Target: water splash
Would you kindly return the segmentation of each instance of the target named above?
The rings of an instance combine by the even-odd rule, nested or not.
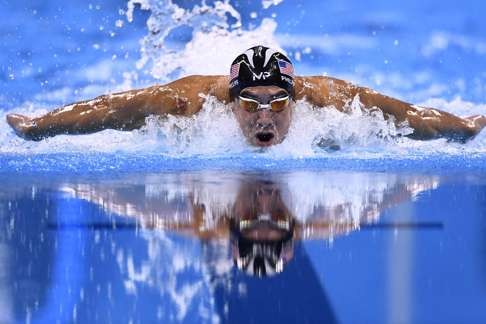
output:
[[[30,157],[26,162],[12,161],[13,169],[36,169],[41,161],[48,170],[50,159],[35,156],[49,154],[75,154],[69,165],[70,170],[80,166],[81,161],[74,161],[89,153],[114,154],[118,159],[108,158],[101,162],[98,155],[92,158],[86,158],[88,169],[107,169],[100,164],[107,163],[116,168],[130,163],[123,163],[121,155],[149,157],[145,160],[163,158],[232,159],[236,157],[255,159],[253,163],[260,164],[265,160],[300,159],[304,158],[369,160],[384,159],[422,159],[432,156],[450,156],[464,158],[486,154],[486,131],[466,144],[449,143],[443,139],[424,142],[411,140],[405,137],[411,131],[405,124],[397,128],[391,119],[387,120],[378,112],[364,113],[358,101],[351,102],[344,113],[330,107],[318,109],[303,101],[297,103],[290,132],[282,144],[263,150],[252,147],[247,144],[229,107],[210,97],[199,113],[191,117],[149,118],[144,129],[130,132],[108,130],[95,134],[79,136],[59,136],[39,142],[29,142],[16,137],[5,121],[6,112],[0,112],[0,154],[23,155]],[[243,28],[241,14],[227,1],[219,1],[197,4],[185,9],[169,0],[129,0],[126,13],[128,20],[132,20],[136,4],[151,12],[147,25],[148,33],[141,42],[139,68],[163,82],[184,74],[226,74],[229,66],[236,54],[253,45],[260,43],[282,50],[282,35],[276,35],[277,24],[274,19],[263,19],[260,24],[248,29]],[[430,99],[420,105],[434,107],[462,116],[472,115],[486,111],[486,105],[467,102],[458,97],[450,101],[442,99]],[[52,108],[38,108],[46,105],[42,98],[34,97],[35,102],[28,102],[16,108],[14,112],[34,116],[41,115]],[[185,26],[189,29],[190,38],[177,43],[172,35]],[[55,98],[60,98],[61,94],[52,93]],[[278,5],[279,1],[273,1],[271,5]]]
[[[255,44],[261,44],[282,50],[274,35],[277,25],[274,19],[264,19],[261,25],[251,30],[243,30],[240,13],[226,0],[222,1],[215,1],[211,6],[203,2],[187,9],[176,4],[171,0],[130,0],[128,4],[127,17],[129,21],[133,20],[133,12],[136,4],[140,5],[142,9],[151,11],[151,15],[147,22],[148,33],[141,42],[140,59],[137,64],[138,68],[148,67],[152,76],[158,79],[167,80],[183,75],[192,74],[227,74],[230,65],[235,56]],[[190,39],[186,42],[175,42],[171,40],[170,34],[184,31],[184,27]]]
[[[6,124],[0,132],[1,143],[0,153],[46,153],[117,152],[134,153],[138,152],[153,153],[174,157],[179,157],[203,155],[218,156],[259,153],[275,157],[314,156],[323,150],[315,143],[321,139],[331,139],[342,147],[368,147],[374,145],[384,145],[395,141],[394,136],[411,132],[407,127],[397,128],[391,120],[385,120],[382,114],[364,113],[356,100],[351,103],[347,112],[340,112],[331,107],[318,109],[303,101],[296,103],[294,114],[294,122],[286,139],[283,143],[268,150],[261,150],[251,146],[247,143],[229,106],[219,102],[210,96],[199,113],[190,117],[167,116],[163,118],[149,117],[146,126],[139,130],[127,132],[108,130],[94,134],[78,136],[61,135],[38,142],[26,141],[16,136]],[[5,113],[0,118],[5,119]],[[31,112],[27,108],[24,112]]]
[[[370,148],[374,149],[386,147],[390,144],[397,142],[397,138],[411,133],[413,131],[405,124],[397,127],[392,119],[386,120],[381,112],[377,111],[369,112],[365,111],[357,96],[356,98],[344,107],[344,112],[339,111],[333,107],[317,108],[303,101],[297,103],[288,137],[280,146],[272,149],[275,154],[281,150],[292,156],[313,156],[324,151],[331,153],[337,150],[346,150],[360,148]]]
[[[474,139],[466,144],[450,143],[443,139],[428,141],[416,141],[403,137],[412,131],[406,124],[397,127],[391,119],[385,119],[381,111],[365,112],[357,98],[348,104],[344,112],[340,112],[332,107],[317,108],[304,101],[297,102],[294,108],[292,125],[286,138],[281,144],[263,150],[251,146],[247,143],[229,106],[209,97],[198,114],[188,117],[169,116],[162,118],[148,117],[146,126],[139,130],[128,132],[108,130],[93,134],[75,136],[61,135],[38,142],[26,141],[16,136],[5,121],[6,112],[0,113],[0,153],[21,154],[86,153],[103,153],[154,154],[160,156],[175,158],[206,157],[211,159],[238,156],[258,156],[262,158],[281,159],[291,158],[348,157],[363,159],[391,157],[400,158],[421,157],[433,154],[445,154],[462,156],[469,153],[480,154],[486,153],[486,135],[482,132]],[[476,110],[479,106],[457,99],[452,102],[439,101],[427,102],[436,104],[447,110],[459,111],[465,114]],[[38,115],[48,110],[36,109],[31,105],[26,105],[18,109],[19,114]],[[333,145],[337,146],[338,150],[333,150]]]

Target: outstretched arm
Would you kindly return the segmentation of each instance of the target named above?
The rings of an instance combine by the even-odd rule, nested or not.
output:
[[[300,77],[296,78],[296,98],[301,99],[305,98],[313,104],[321,107],[333,105],[338,109],[342,110],[346,103],[358,95],[361,102],[365,108],[371,109],[375,107],[381,110],[384,114],[385,118],[394,117],[397,124],[404,122],[408,122],[409,126],[413,129],[413,133],[409,135],[410,138],[424,140],[433,139],[443,137],[453,140],[464,142],[473,137],[478,133],[486,126],[486,116],[479,115],[463,118],[454,115],[437,109],[421,107],[404,102],[378,93],[370,89],[353,85],[344,81],[332,78],[319,76],[312,77]]]
[[[61,134],[88,134],[106,129],[129,130],[139,128],[145,124],[145,118],[150,115],[160,115],[171,114],[187,116],[194,114],[200,110],[204,101],[204,95],[213,95],[222,101],[228,101],[226,76],[189,76],[164,85],[157,85],[147,88],[100,96],[94,99],[71,104],[55,110],[41,117],[33,118],[15,114],[7,114],[7,121],[19,136],[31,140],[40,140],[44,138]]]

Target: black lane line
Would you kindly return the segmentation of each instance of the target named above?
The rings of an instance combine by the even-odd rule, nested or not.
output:
[[[445,225],[441,222],[394,222],[392,223],[388,223],[366,224],[361,224],[360,229],[372,230],[375,229],[402,229],[425,230],[443,230]]]
[[[123,223],[72,223],[68,224],[50,223],[46,226],[50,230],[77,230],[81,229],[86,230],[126,230],[143,229],[140,225],[135,224]]]

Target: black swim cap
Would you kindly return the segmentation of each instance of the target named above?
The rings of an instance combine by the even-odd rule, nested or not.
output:
[[[276,275],[283,272],[285,265],[290,261],[288,255],[293,255],[293,241],[291,238],[285,241],[267,242],[257,242],[240,237],[239,239],[232,238],[232,247],[234,263],[239,270],[250,276],[263,277],[268,277]]]
[[[244,233],[245,229],[242,229],[242,222],[238,221],[234,218],[230,218],[230,238],[232,249],[233,260],[237,268],[249,275],[259,277],[272,276],[282,272],[287,264],[293,258],[293,235],[295,223],[291,218],[288,221],[286,230],[281,227],[286,225],[276,225],[276,222],[267,220],[261,220],[260,217],[267,217],[263,214],[259,214],[253,221],[246,220],[246,230],[262,226],[274,228],[280,228],[281,237],[277,239],[273,239],[261,237],[257,239],[250,238]]]
[[[255,86],[268,86],[272,85],[280,87],[286,90],[292,98],[294,94],[294,70],[291,61],[283,54],[267,47],[263,46],[254,46],[249,49],[237,57],[231,65],[230,74],[229,92],[231,100],[237,97],[244,88]]]

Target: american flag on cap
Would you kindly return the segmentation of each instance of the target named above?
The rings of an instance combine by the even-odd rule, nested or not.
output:
[[[292,64],[284,60],[279,59],[278,62],[279,69],[282,74],[285,74],[290,76],[293,77],[294,71]]]
[[[239,62],[232,65],[230,71],[230,80],[234,80],[233,79],[238,77],[240,65],[240,62]]]

